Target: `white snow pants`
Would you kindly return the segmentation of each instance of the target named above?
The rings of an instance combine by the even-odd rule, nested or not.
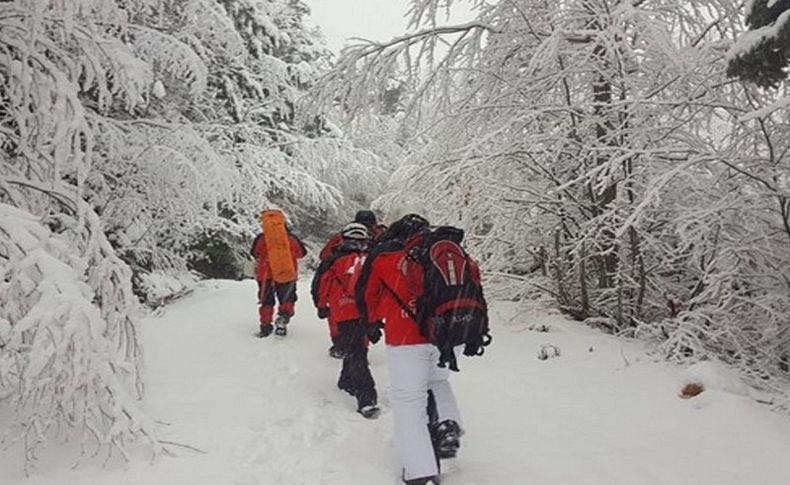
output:
[[[438,367],[439,351],[433,344],[419,344],[413,345],[387,346],[387,360],[390,376],[392,407],[394,419],[394,433],[395,449],[404,471],[404,479],[410,479],[438,475],[438,470],[428,427],[427,400],[429,388],[433,393],[436,403],[439,422],[448,419],[461,423],[457,402],[448,381],[449,369]]]

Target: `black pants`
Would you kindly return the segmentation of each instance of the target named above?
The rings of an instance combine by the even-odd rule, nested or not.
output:
[[[269,325],[272,323],[276,296],[278,304],[278,314],[289,317],[294,314],[294,304],[297,299],[296,290],[296,281],[287,283],[275,283],[271,280],[262,281],[258,280],[259,289],[258,293],[259,305],[259,319],[261,325]]]
[[[338,382],[338,387],[357,398],[358,409],[370,405],[377,404],[377,393],[375,387],[375,383],[369,368],[365,326],[358,320],[339,322],[338,326],[339,334],[337,338],[337,345],[344,355],[341,372]]]
[[[268,306],[274,306],[275,302],[275,296],[280,305],[284,303],[290,303],[291,307],[297,300],[296,287],[296,281],[285,283],[275,283],[270,279],[263,282],[258,280],[259,294],[259,303]]]

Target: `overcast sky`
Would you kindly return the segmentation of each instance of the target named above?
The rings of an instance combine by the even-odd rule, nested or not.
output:
[[[326,37],[329,48],[337,53],[344,44],[347,38],[354,37],[360,37],[373,40],[388,40],[405,32],[407,21],[405,17],[410,4],[410,0],[304,0],[310,7],[312,11],[310,20],[313,25],[318,25]]]
[[[348,37],[359,37],[376,40],[386,40],[405,32],[406,20],[404,16],[408,9],[409,0],[305,0],[312,10],[311,23],[319,26],[327,39],[328,47],[335,52],[339,51]]]

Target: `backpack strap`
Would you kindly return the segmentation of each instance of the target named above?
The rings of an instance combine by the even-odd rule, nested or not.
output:
[[[366,324],[369,320],[368,311],[364,295],[370,276],[374,260],[378,255],[389,252],[397,251],[402,249],[403,245],[401,241],[392,240],[380,243],[373,247],[368,253],[363,265],[355,286],[355,294],[357,306],[360,315],[360,319]]]
[[[382,282],[382,286],[389,292],[391,296],[406,314],[419,325],[419,321],[416,313],[413,312],[406,304],[396,293],[390,286]]]
[[[389,292],[392,297],[401,308],[405,312],[413,319],[418,326],[422,335],[427,338],[433,343],[433,339],[430,335],[425,322],[420,322],[417,316],[403,301],[395,292],[392,288],[385,284],[381,285]],[[443,368],[448,365],[451,371],[458,372],[457,359],[452,344],[448,341],[445,345],[438,347],[440,354],[438,365]],[[482,351],[480,353],[475,355],[482,355]]]

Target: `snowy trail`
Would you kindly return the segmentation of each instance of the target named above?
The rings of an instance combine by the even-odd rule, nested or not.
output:
[[[697,368],[710,390],[689,401],[676,397],[689,372],[650,360],[640,344],[615,339],[536,307],[510,321],[514,304],[496,303],[492,314],[494,342],[484,358],[460,360],[462,372],[452,377],[467,429],[456,471],[447,476],[446,485],[522,484],[615,485],[728,485],[785,483],[790,473],[790,418],[773,414],[747,397],[747,391],[725,372],[703,366]],[[325,322],[317,320],[309,300],[309,280],[301,280],[296,315],[285,338],[256,339],[255,282],[206,282],[193,296],[172,305],[161,317],[146,319],[141,323],[147,370],[147,411],[163,423],[163,439],[189,444],[206,452],[202,454],[176,449],[179,458],[164,458],[151,465],[142,456],[127,466],[101,467],[101,463],[88,463],[69,471],[71,463],[51,457],[40,464],[38,474],[23,480],[14,449],[0,453],[0,484],[151,484],[230,485],[289,484],[324,485],[357,484],[391,485],[398,482],[391,444],[391,416],[388,397],[388,378],[381,344],[371,348],[371,363],[384,413],[378,420],[368,421],[355,413],[353,399],[335,388],[340,362],[327,356],[328,338]],[[542,344],[557,345],[561,356],[540,362],[536,355]],[[534,323],[550,326],[547,334],[528,329]]]
[[[174,306],[162,321],[151,320],[145,334],[152,412],[166,421],[180,423],[187,433],[198,432],[194,437],[174,428],[174,439],[209,451],[208,455],[196,458],[202,468],[216,469],[222,483],[246,484],[269,483],[348,483],[348,453],[353,451],[358,436],[369,436],[371,428],[389,429],[379,423],[371,423],[354,413],[354,400],[334,388],[339,362],[326,356],[328,341],[326,324],[314,317],[308,294],[309,282],[300,281],[300,300],[287,337],[253,338],[257,325],[254,282],[236,283],[217,283],[219,289],[205,291],[193,299]],[[360,454],[373,443],[380,441],[381,455],[386,456],[386,436],[359,447]],[[367,465],[375,481],[376,463],[362,463],[354,470],[363,473]],[[174,399],[189,399],[182,404],[153,399],[168,394]],[[173,369],[170,349],[184,359]],[[201,480],[201,472],[182,483],[211,483]],[[175,343],[190,349],[188,356],[171,347]],[[190,423],[181,413],[181,408],[191,408]]]

